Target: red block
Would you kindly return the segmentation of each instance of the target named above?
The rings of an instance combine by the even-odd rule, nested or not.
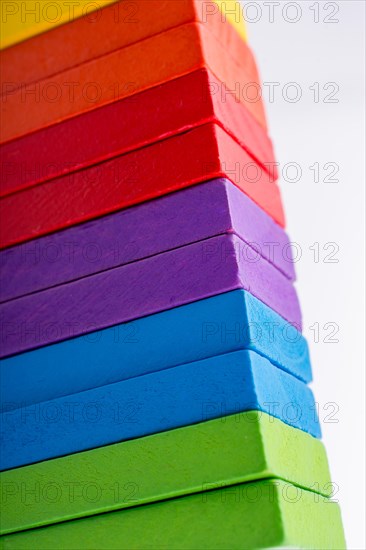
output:
[[[209,122],[215,122],[222,127],[246,150],[258,167],[252,170],[260,169],[266,171],[274,182],[277,178],[277,170],[271,141],[262,127],[243,104],[234,98],[213,75],[202,69],[141,93],[57,124],[0,146],[0,196],[4,196],[62,175],[106,160]]]
[[[5,142],[115,101],[192,72],[198,69],[207,68],[243,102],[262,126],[266,126],[257,69],[252,53],[244,41],[238,41],[239,46],[235,56],[236,62],[228,53],[229,49],[224,47],[215,37],[208,27],[197,23],[180,26],[64,72],[42,81],[20,89],[1,98],[2,123],[1,142]],[[230,25],[222,23],[227,31],[237,37],[237,33]]]
[[[0,231],[2,248],[88,220],[216,177],[226,177],[249,196],[280,224],[284,227],[284,217],[279,190],[275,183],[270,182],[267,173],[259,170],[259,180],[248,179],[247,172],[248,166],[252,167],[252,160],[246,151],[221,128],[213,124],[207,124],[174,137],[170,138],[87,169],[82,170],[8,196],[2,199],[0,205]]]

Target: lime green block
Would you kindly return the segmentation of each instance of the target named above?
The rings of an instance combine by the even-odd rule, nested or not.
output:
[[[2,488],[2,514],[1,533],[8,533],[67,520],[114,510],[202,491],[212,488],[270,477],[280,478],[305,488],[329,495],[331,488],[327,459],[323,445],[319,440],[264,413],[253,411],[230,416],[134,440],[108,446],[4,472],[0,476]]]
[[[2,541],[2,549],[7,550],[50,550],[101,549],[156,550],[221,549],[300,548],[338,550],[345,548],[345,544],[340,514],[338,505],[315,493],[301,489],[282,481],[267,480],[234,486],[111,513],[5,536]]]

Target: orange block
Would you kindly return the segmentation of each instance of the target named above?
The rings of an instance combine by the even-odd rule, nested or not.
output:
[[[232,26],[223,22],[219,16],[206,25],[192,23],[180,26],[109,54],[34,84],[28,85],[1,97],[1,110],[3,125],[1,135],[1,142],[7,141],[114,101],[165,82],[204,67],[209,68],[218,79],[241,100],[265,128],[266,124],[259,83],[259,78],[254,58],[247,44],[241,39]],[[211,28],[222,29],[223,44],[218,40]],[[231,44],[230,54],[224,44]]]
[[[213,2],[198,0],[135,0],[131,2],[124,0],[112,4],[97,12],[83,17],[22,42],[0,53],[1,71],[1,85],[2,93],[26,84],[44,79],[79,65],[180,25],[192,22],[208,23],[210,27],[220,33],[219,37],[228,47],[226,31],[219,22],[225,20],[226,15],[220,12],[219,7]]]
[[[244,20],[243,7],[238,0],[79,0],[54,0],[50,2],[35,0],[2,0],[0,4],[1,11],[0,24],[0,49],[8,48],[16,44],[34,37],[82,17],[87,18],[94,27],[94,31],[104,30],[99,25],[102,17],[108,17],[111,13],[114,21],[119,25],[113,29],[117,32],[129,32],[128,25],[144,23],[150,18],[150,28],[159,28],[159,21],[166,20],[166,11],[173,9],[177,12],[185,8],[184,4],[188,4],[194,1],[205,17],[215,13],[220,9],[223,17],[229,21],[236,29],[245,41],[246,37],[246,30]],[[105,7],[113,4],[113,11],[104,12]],[[141,9],[146,9],[146,17],[142,14]],[[176,25],[185,23],[189,21],[179,21]],[[167,29],[160,28],[156,33]],[[59,34],[63,38],[69,37]],[[104,35],[107,40],[110,36]],[[79,31],[80,27],[74,27]],[[93,41],[97,34],[92,37]]]

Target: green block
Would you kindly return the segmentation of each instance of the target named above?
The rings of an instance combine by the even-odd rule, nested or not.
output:
[[[5,550],[76,550],[112,549],[125,550],[176,550],[219,549],[223,550],[273,548],[304,548],[320,550],[345,549],[345,544],[339,508],[337,504],[316,493],[304,490],[279,480],[266,480],[243,484],[115,512],[4,536],[1,547]]]
[[[324,446],[319,440],[264,413],[253,411],[229,416],[150,436],[104,447],[0,473],[3,515],[1,525],[1,533],[8,533],[67,520],[203,491],[214,488],[271,477],[279,478],[328,496],[332,489]]]

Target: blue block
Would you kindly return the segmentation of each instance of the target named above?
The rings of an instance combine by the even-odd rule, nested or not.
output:
[[[168,368],[178,365],[242,349],[250,349],[268,358],[273,364],[306,382],[311,381],[311,369],[307,344],[301,333],[272,310],[246,291],[237,290],[145,317],[137,320],[14,356],[1,361],[1,400],[7,408],[15,408],[27,404],[37,403]]]
[[[313,394],[303,382],[273,366],[268,360],[253,352],[239,351],[134,378],[73,395],[1,414],[3,453],[1,469],[8,469],[121,441],[135,438],[236,413],[240,422],[240,411],[260,410],[270,414],[291,425],[319,437],[320,431]]]

